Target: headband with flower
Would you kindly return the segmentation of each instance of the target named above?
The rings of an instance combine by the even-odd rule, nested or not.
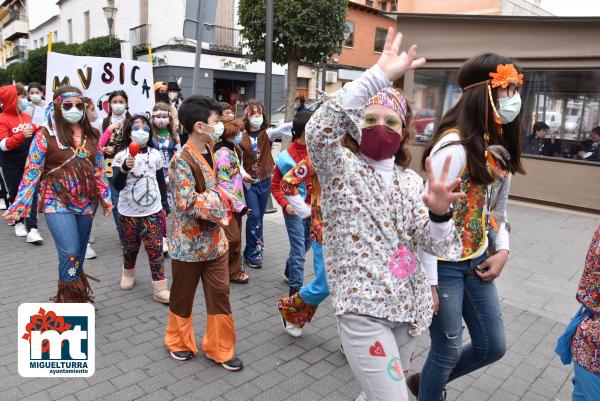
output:
[[[523,78],[523,74],[518,73],[516,69],[513,64],[505,64],[507,65],[498,64],[496,72],[490,72],[489,75],[492,78],[491,83],[492,88],[502,87],[503,88],[507,88],[511,83],[516,84],[523,85],[524,81]]]

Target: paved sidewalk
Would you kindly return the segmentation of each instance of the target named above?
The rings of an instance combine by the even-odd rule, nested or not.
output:
[[[41,232],[47,243],[37,248],[14,236],[12,229],[0,223],[0,391],[0,400],[124,400],[133,399],[156,400],[302,400],[352,401],[358,395],[359,389],[340,349],[330,301],[325,301],[302,338],[296,339],[287,336],[282,328],[275,304],[278,297],[288,292],[281,277],[288,249],[288,242],[281,214],[277,213],[266,218],[266,255],[264,269],[250,271],[250,285],[232,285],[232,300],[238,337],[237,353],[246,364],[241,373],[230,373],[200,356],[186,363],[177,362],[168,357],[162,343],[168,307],[152,301],[151,278],[145,254],[139,256],[136,287],[126,292],[119,289],[121,261],[119,245],[112,219],[98,217],[94,230],[98,259],[86,263],[86,271],[103,281],[92,284],[97,298],[97,366],[95,375],[88,379],[23,379],[17,373],[16,335],[17,307],[21,302],[45,301],[56,289],[56,256],[50,235],[42,219]],[[510,349],[501,361],[449,384],[449,400],[474,401],[534,401],[571,400],[570,368],[562,366],[552,352],[556,339],[576,307],[574,295],[588,245],[600,218],[511,204],[512,256],[498,285],[502,301]],[[199,288],[194,313],[197,336],[203,332],[205,312]],[[426,355],[427,337],[418,340],[418,351],[412,369],[420,369]],[[313,272],[310,261],[305,270]]]

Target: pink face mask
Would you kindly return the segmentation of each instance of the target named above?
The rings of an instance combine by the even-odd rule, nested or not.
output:
[[[360,146],[360,151],[366,156],[372,159],[379,161],[390,158],[396,154],[400,146],[402,139],[402,134],[384,125],[376,125],[371,127],[362,129],[362,134]]]
[[[169,118],[154,118],[153,121],[155,125],[159,128],[164,128],[168,126],[169,124]]]

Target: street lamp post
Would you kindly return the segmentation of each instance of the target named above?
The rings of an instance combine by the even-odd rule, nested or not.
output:
[[[107,6],[102,8],[105,16],[106,17],[109,29],[109,46],[111,45],[112,39],[112,29],[114,21],[114,18],[117,11],[117,8],[111,6]]]

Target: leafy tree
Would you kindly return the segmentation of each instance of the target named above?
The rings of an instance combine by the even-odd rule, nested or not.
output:
[[[273,61],[277,64],[288,65],[286,109],[285,121],[292,121],[294,109],[293,105],[296,94],[298,68],[300,63],[313,64],[319,64],[327,62],[333,54],[340,52],[346,18],[347,0],[274,0],[273,45]],[[264,60],[265,56],[266,22],[266,0],[239,0],[239,21],[242,26],[243,45],[248,47],[250,51],[247,57],[252,61]]]
[[[6,67],[6,71],[9,78],[9,85],[13,80],[17,82],[26,83],[28,77],[28,73],[29,65],[27,62],[15,62]]]
[[[0,69],[0,86],[8,85],[12,83],[12,79],[11,79],[9,74],[7,70],[3,69]]]
[[[28,60],[24,62],[28,64],[28,82],[37,82],[44,83],[46,79],[47,59],[47,54],[48,48],[46,46],[29,51]],[[52,52],[74,55],[79,54],[79,44],[67,44],[63,42],[57,42],[53,44]]]
[[[112,57],[117,58],[121,58],[121,40],[113,37],[109,42],[109,36],[103,36],[101,37],[95,37],[84,42],[79,45],[78,55],[83,56]]]

